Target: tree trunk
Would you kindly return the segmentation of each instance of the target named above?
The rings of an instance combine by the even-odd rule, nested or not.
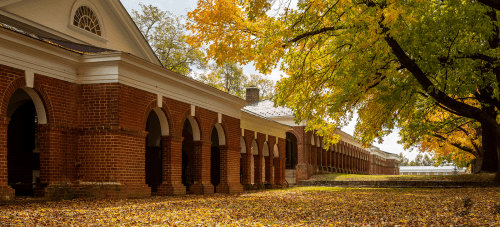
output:
[[[476,158],[471,161],[471,173],[475,174],[480,172],[482,167],[483,161],[483,157],[481,153],[481,156],[476,156]]]
[[[493,173],[497,172],[499,164],[498,151],[498,143],[497,139],[498,137],[496,133],[495,126],[487,123],[483,124],[481,124],[482,130],[482,138],[483,158],[481,167],[481,171]]]

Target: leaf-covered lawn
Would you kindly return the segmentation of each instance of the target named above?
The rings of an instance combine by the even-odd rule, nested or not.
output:
[[[421,225],[444,226],[472,226],[500,226],[500,207],[494,207],[500,203],[500,188],[427,189],[359,189],[324,187],[301,187],[284,190],[272,190],[234,195],[222,195],[208,196],[190,195],[174,197],[156,197],[145,199],[105,200],[78,200],[32,204],[0,206],[0,225],[29,226],[143,226],[147,225],[182,226],[192,226],[196,225],[207,226],[283,226],[292,225],[321,226],[416,226]],[[464,206],[463,199],[470,196],[472,206],[467,210]]]
[[[344,181],[379,181],[396,180],[400,181],[407,180],[418,180],[441,181],[460,181],[483,182],[490,182],[494,180],[495,174],[485,173],[475,174],[453,175],[369,175],[347,174],[332,174],[316,175],[312,176],[309,180],[321,180]]]

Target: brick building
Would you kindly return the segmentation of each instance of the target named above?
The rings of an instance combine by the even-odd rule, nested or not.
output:
[[[254,102],[243,109],[254,112],[267,118],[291,127],[292,129],[286,133],[286,179],[288,183],[293,184],[299,180],[306,180],[314,174],[329,173],[377,174],[388,174],[390,175],[399,174],[399,157],[394,154],[382,151],[375,147],[365,149],[350,135],[338,129],[334,132],[340,135],[341,140],[338,144],[326,148],[321,137],[310,131],[306,133],[305,129],[307,122],[303,121],[298,124],[294,121],[292,110],[288,108],[274,107],[274,103],[270,100],[265,100],[258,102]]]
[[[67,184],[81,193],[98,197],[141,197],[153,195],[231,193],[242,192],[244,187],[262,187],[266,186],[285,187],[285,163],[286,133],[291,127],[242,109],[247,103],[246,101],[164,68],[122,5],[118,0],[104,0],[32,1],[20,0],[16,1],[0,1],[0,197],[7,200],[17,195],[31,195],[46,196]]]
[[[400,175],[462,175],[467,173],[467,168],[457,168],[454,166],[437,166],[439,167],[431,166],[401,166],[400,169]]]

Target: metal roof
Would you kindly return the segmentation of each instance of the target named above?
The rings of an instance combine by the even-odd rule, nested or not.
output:
[[[247,106],[243,108],[246,110],[260,115],[266,117],[286,117],[290,116],[291,117],[293,116],[293,112],[290,108],[282,107],[276,107],[274,106],[274,102],[271,100],[265,100],[257,102],[247,105]]]

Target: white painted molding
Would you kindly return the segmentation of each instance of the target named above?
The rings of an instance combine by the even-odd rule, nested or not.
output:
[[[217,131],[219,140],[219,145],[226,145],[225,134],[225,133],[220,123],[217,123],[216,125],[215,123],[215,127]]]
[[[31,88],[24,87],[23,90],[29,95],[33,102],[34,103],[37,114],[38,120],[38,124],[47,124],[47,117],[45,108],[43,103],[41,99],[37,93]]]
[[[25,69],[25,74],[26,86],[30,88],[33,88],[34,86],[34,71],[30,69]]]
[[[156,114],[160,122],[161,134],[163,136],[168,136],[169,134],[169,128],[168,121],[165,114],[164,113],[161,109],[160,107],[156,107],[152,109]]]
[[[240,138],[240,146],[241,148],[240,153],[246,153],[246,143],[242,135]]]
[[[189,116],[188,115],[187,120],[189,120],[192,128],[193,136],[193,141],[200,141],[201,136],[200,135],[200,129],[198,124],[196,120],[193,116]]]
[[[257,139],[257,131],[254,131],[254,139]]]
[[[162,102],[163,104],[162,100],[163,96],[162,95],[158,93],[157,96],[157,107],[162,108]]]
[[[266,133],[266,140],[265,140],[267,143],[268,139],[268,135]]]
[[[191,105],[191,116],[195,116],[195,105]]]
[[[256,139],[252,140],[252,144],[251,149],[252,147],[252,153],[253,155],[257,155],[259,154],[258,147],[256,140],[254,140]]]
[[[277,144],[275,144],[273,152],[274,157],[273,155],[274,158],[279,158],[279,150]]]
[[[218,113],[218,123],[221,124],[222,124],[222,114],[220,113]]]
[[[268,141],[264,142],[263,147],[263,154],[264,156],[268,156],[270,155],[269,151],[269,147],[267,142]]]

